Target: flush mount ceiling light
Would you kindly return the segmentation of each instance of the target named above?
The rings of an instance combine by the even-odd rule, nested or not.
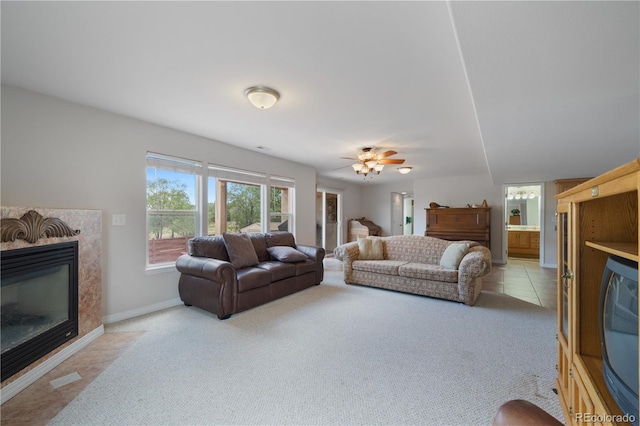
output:
[[[280,96],[277,91],[268,87],[262,86],[254,86],[245,90],[245,96],[247,97],[251,104],[260,109],[267,109],[273,106],[278,100]]]
[[[406,166],[402,167],[399,167],[397,170],[402,174],[407,174],[412,171],[412,167]]]

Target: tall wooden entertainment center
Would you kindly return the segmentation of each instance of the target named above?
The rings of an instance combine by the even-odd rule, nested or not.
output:
[[[601,279],[608,256],[615,255],[638,262],[639,242],[639,216],[640,158],[630,162],[557,195],[558,245],[558,372],[556,384],[561,404],[567,424],[583,424],[587,415],[609,420],[611,415],[623,415],[608,390],[604,380],[598,317]],[[603,424],[617,424],[614,420]]]

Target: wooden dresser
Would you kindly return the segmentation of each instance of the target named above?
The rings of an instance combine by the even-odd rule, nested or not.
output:
[[[478,208],[426,208],[426,218],[427,228],[424,235],[453,241],[464,240],[476,241],[490,249],[490,207],[480,207]]]

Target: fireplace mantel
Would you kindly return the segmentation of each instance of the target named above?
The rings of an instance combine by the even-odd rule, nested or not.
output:
[[[74,339],[57,348],[39,360],[2,382],[1,386],[4,394],[5,387],[17,380],[84,337],[94,333],[96,329],[102,329],[102,315],[101,311],[102,297],[102,252],[101,244],[102,222],[102,212],[98,210],[64,209],[29,207],[9,207],[1,206],[0,211],[0,219],[19,219],[32,210],[45,218],[56,218],[63,222],[73,230],[79,232],[74,235],[49,237],[41,238],[33,243],[20,239],[0,243],[0,251],[51,244],[70,241],[78,241],[79,254],[78,283],[78,321],[78,336]],[[57,232],[49,235],[59,235]]]

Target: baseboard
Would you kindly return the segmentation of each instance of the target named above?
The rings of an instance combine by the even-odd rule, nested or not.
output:
[[[132,310],[123,312],[116,314],[104,316],[102,319],[104,324],[109,324],[133,318],[176,306],[183,303],[179,298],[175,298],[167,301],[151,305],[146,306]]]
[[[100,326],[79,339],[39,365],[0,390],[0,404],[3,404],[63,362],[64,361],[82,349],[94,340],[104,334],[104,325]]]

